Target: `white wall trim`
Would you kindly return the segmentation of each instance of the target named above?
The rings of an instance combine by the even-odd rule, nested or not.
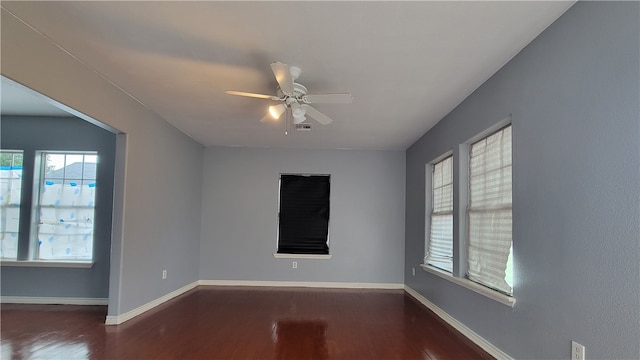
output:
[[[167,294],[161,297],[151,301],[141,306],[120,315],[112,316],[107,316],[105,321],[105,325],[118,325],[123,323],[135,317],[160,305],[192,289],[198,286],[199,280],[189,284]]]
[[[198,285],[207,286],[245,286],[268,287],[299,287],[322,288],[339,288],[362,289],[404,289],[404,285],[400,283],[360,283],[338,282],[309,282],[287,281],[259,281],[237,280],[200,280]]]
[[[108,305],[108,298],[88,298],[66,297],[35,297],[13,296],[0,296],[0,303],[13,304],[41,304],[64,305]]]
[[[25,267],[48,267],[71,268],[92,268],[95,262],[89,261],[54,261],[32,260],[2,260],[0,262],[0,266]]]
[[[424,305],[442,319],[492,356],[498,359],[513,360],[513,358],[498,348],[450,315],[427,299],[409,286],[405,285],[404,288],[407,293]]]

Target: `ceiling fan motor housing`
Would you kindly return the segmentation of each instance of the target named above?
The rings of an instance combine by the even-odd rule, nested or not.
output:
[[[294,87],[294,91],[292,95],[287,95],[282,91],[280,87],[278,87],[277,92],[278,97],[281,98],[287,98],[291,97],[295,99],[295,100],[302,101],[302,97],[307,94],[307,88],[304,86],[298,83],[294,83],[293,86]]]
[[[306,119],[306,107],[299,104],[304,103],[303,96],[305,96],[307,92],[307,88],[299,83],[293,83],[294,91],[293,95],[288,95],[284,94],[280,88],[278,88],[278,97],[283,98],[285,103],[291,110],[292,115],[294,119],[294,123],[297,124],[304,122]]]

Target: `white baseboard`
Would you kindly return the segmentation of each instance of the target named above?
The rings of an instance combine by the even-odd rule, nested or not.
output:
[[[198,281],[189,284],[163,296],[134,309],[120,315],[114,316],[107,316],[105,321],[105,325],[118,325],[123,323],[170,300],[198,286]]]
[[[404,289],[404,285],[400,283],[360,283],[338,282],[309,282],[287,281],[258,281],[236,280],[200,280],[198,285],[207,286],[245,286],[268,287],[298,287],[321,288],[335,288],[358,289]]]
[[[35,297],[13,296],[2,296],[0,299],[0,303],[15,304],[43,304],[66,305],[108,305],[108,298],[87,298],[65,297]]]
[[[498,348],[450,315],[421,295],[416,291],[410,287],[405,285],[404,288],[407,293],[424,305],[442,319],[461,333],[496,359],[513,360],[513,358]]]

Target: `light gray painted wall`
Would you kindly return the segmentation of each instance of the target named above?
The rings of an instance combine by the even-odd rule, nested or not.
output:
[[[82,117],[97,120],[125,134],[118,137],[117,155],[123,158],[116,166],[116,183],[114,223],[112,246],[112,264],[110,272],[109,315],[114,316],[127,312],[197,280],[199,255],[203,147],[139,103],[129,97],[90,69],[71,57],[52,43],[2,9],[1,31],[2,63],[1,74],[79,112]],[[161,280],[162,269],[168,269],[168,279]]]
[[[640,232],[640,135],[639,86],[640,2],[579,2],[407,151],[406,251],[405,272],[406,283],[454,317],[513,357],[521,359],[557,359],[570,357],[570,340],[585,344],[587,359],[637,359],[640,355],[640,264],[639,236]],[[518,304],[512,309],[420,270],[414,278],[409,271],[421,263],[424,250],[424,167],[426,163],[511,114],[513,118],[513,227],[515,266],[515,295]]]
[[[405,155],[402,151],[300,150],[210,147],[205,150],[202,213],[202,236],[200,258],[200,279],[299,281],[381,283],[403,283]],[[279,188],[278,179],[280,173],[310,173],[331,174],[330,214],[330,260],[297,259],[298,269],[292,269],[292,259],[275,259],[272,254],[276,251]]]
[[[23,175],[25,179],[33,179],[34,157],[37,150],[97,151],[99,158],[97,172],[97,184],[94,237],[94,266],[89,269],[24,267],[2,266],[1,292],[3,296],[104,298],[108,298],[111,239],[111,221],[112,215],[115,148],[116,135],[77,118],[8,116],[2,116],[0,121],[1,135],[0,145],[5,149],[24,150],[25,164]],[[31,220],[25,213],[31,214],[31,200],[22,206],[26,208],[21,215],[21,221],[28,227]],[[31,192],[33,181],[23,185],[23,192]],[[25,239],[30,235],[24,233]]]

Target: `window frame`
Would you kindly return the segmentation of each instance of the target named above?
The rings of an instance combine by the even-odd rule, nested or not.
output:
[[[276,236],[275,243],[276,249],[273,254],[273,258],[286,259],[310,259],[327,260],[332,258],[331,249],[331,211],[329,211],[329,217],[327,223],[327,230],[326,243],[329,253],[327,254],[308,254],[286,253],[279,253],[278,251],[280,243],[280,218],[281,206],[282,176],[304,176],[302,177],[318,176],[327,177],[330,188],[328,196],[329,208],[331,207],[331,174],[309,173],[280,173],[278,176],[278,190],[277,213]]]
[[[455,161],[452,150],[450,150],[426,164],[425,171],[425,206],[425,210],[429,208],[428,215],[426,210],[425,213],[425,252],[423,262],[424,265],[433,267],[451,274],[454,272],[454,262],[455,254],[454,249],[455,241],[455,237],[453,233],[455,226],[453,222],[455,215],[453,196],[455,196],[456,187],[453,175],[455,166]],[[429,263],[429,257],[432,239],[432,218],[434,214],[434,182],[433,177],[436,165],[442,162],[450,158],[452,163],[451,174],[452,198],[452,207],[450,212],[452,220],[452,236],[451,240],[452,252],[452,256],[451,260],[452,264],[452,270],[448,271],[436,265]]]
[[[470,143],[468,152],[469,162],[468,190],[468,195],[466,211],[466,221],[467,225],[466,232],[466,243],[467,249],[470,245],[471,237],[471,212],[478,211],[487,212],[491,210],[484,209],[472,208],[471,197],[472,193],[471,188],[471,153],[473,146],[483,141],[485,141],[490,137],[504,131],[505,129],[510,128],[511,134],[513,130],[511,123],[509,123],[501,127]],[[466,268],[465,277],[469,280],[480,285],[488,288],[492,290],[513,297],[513,285],[512,288],[512,292],[508,293],[476,280],[471,279],[469,275],[469,267],[467,264]],[[513,221],[511,221],[511,248],[509,256],[513,260]],[[508,207],[504,206],[493,210],[509,210],[513,215],[513,198]],[[513,175],[510,176],[510,182],[511,188],[513,185]],[[509,166],[513,167],[513,155]],[[468,252],[465,261],[469,261]],[[511,141],[511,152],[513,148],[513,144]],[[508,259],[506,265],[508,269]],[[505,273],[505,278],[508,276]]]
[[[8,258],[0,257],[1,261],[15,261],[19,256],[20,241],[19,237],[20,231],[20,227],[22,216],[21,212],[22,205],[22,201],[24,190],[24,165],[25,151],[20,149],[0,149],[0,153],[7,154],[11,154],[11,165],[9,170],[13,170],[15,161],[15,155],[18,154],[22,155],[22,165],[19,165],[21,172],[21,174],[19,201],[17,205],[18,206],[9,204],[8,206],[0,205],[0,208],[17,208],[18,217],[17,221],[18,225],[18,230],[16,234],[16,258]],[[4,228],[3,228],[2,234],[7,233],[15,233],[13,232],[6,232]],[[6,210],[5,210],[3,216],[6,216]]]
[[[96,228],[96,220],[92,221],[92,251],[90,259],[50,259],[42,260],[36,258],[38,247],[39,198],[42,185],[45,181],[44,170],[45,162],[44,158],[45,154],[79,154],[96,156],[96,173],[93,182],[98,183],[100,155],[100,150],[96,149],[86,150],[67,150],[63,149],[47,150],[21,149],[23,156],[23,168],[22,189],[20,211],[20,229],[18,247],[18,255],[16,259],[8,258],[0,259],[0,266],[27,267],[49,267],[72,268],[92,268],[96,260],[95,234]],[[99,196],[97,191],[94,197],[94,219],[99,205]],[[9,151],[14,150],[6,148],[1,151]],[[83,157],[83,163],[87,161]]]
[[[91,259],[73,259],[69,258],[59,259],[40,259],[39,232],[40,216],[42,204],[40,202],[42,194],[42,190],[45,185],[46,179],[46,155],[65,155],[65,165],[60,169],[65,169],[66,176],[66,168],[72,164],[67,164],[66,157],[70,155],[83,155],[83,174],[81,178],[68,178],[64,176],[60,179],[64,185],[67,180],[74,179],[83,183],[87,180],[92,180],[97,183],[98,164],[99,158],[98,151],[92,150],[75,150],[71,151],[59,150],[36,150],[35,155],[35,168],[33,182],[33,198],[31,206],[32,213],[29,237],[29,261],[51,263],[66,263],[70,264],[81,263],[93,263],[95,258],[95,252],[94,248],[95,238],[95,216],[96,208],[95,203],[97,195],[94,192],[93,220],[91,234]],[[84,179],[85,158],[87,155],[96,157],[96,167],[94,179]]]
[[[467,252],[468,230],[467,211],[470,193],[469,188],[470,183],[469,174],[471,144],[476,142],[508,126],[512,126],[512,115],[510,114],[505,118],[482,131],[453,148],[453,183],[454,189],[453,196],[454,200],[453,209],[454,224],[453,243],[453,272],[450,273],[423,262],[420,266],[424,271],[465,288],[509,307],[514,307],[516,303],[516,291],[517,283],[514,272],[513,295],[508,295],[499,291],[472,281],[466,277],[467,269]],[[425,212],[424,216],[425,226],[425,255],[430,224],[429,202],[425,202]],[[431,178],[426,176],[429,172],[425,171],[425,185],[425,197],[431,197],[426,190],[431,186]],[[512,128],[512,166],[516,167],[513,161],[514,147],[513,126]],[[447,156],[448,152],[426,164],[427,166]],[[513,172],[512,174],[512,186],[513,184]]]

